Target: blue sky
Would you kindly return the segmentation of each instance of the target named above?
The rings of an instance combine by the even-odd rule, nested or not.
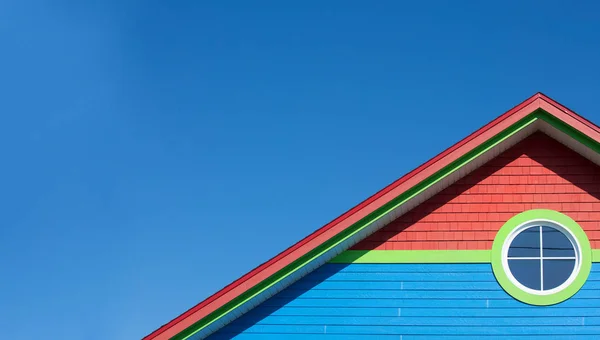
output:
[[[600,63],[599,8],[594,2],[573,4],[559,1],[445,2],[402,2],[314,1],[290,2],[110,1],[8,1],[0,3],[0,157],[0,206],[0,328],[5,339],[133,339],[140,338],[334,218],[352,206],[536,92],[543,92],[599,124]]]

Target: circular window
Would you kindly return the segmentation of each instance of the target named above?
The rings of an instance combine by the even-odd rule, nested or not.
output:
[[[492,248],[492,264],[495,276],[506,292],[521,301],[537,305],[549,305],[563,301],[577,292],[585,282],[591,268],[591,252],[588,240],[583,230],[569,217],[555,211],[541,209],[528,211],[517,215],[509,220],[499,231]]]
[[[550,294],[555,291],[570,283],[578,271],[578,259],[580,258],[576,239],[564,228],[549,221],[537,221],[528,223],[515,230],[505,243],[503,253],[505,270],[509,272],[509,277],[523,289],[536,294]]]

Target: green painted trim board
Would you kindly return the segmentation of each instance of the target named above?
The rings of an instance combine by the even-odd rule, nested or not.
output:
[[[516,299],[527,304],[543,306],[556,304],[566,300],[575,294],[583,287],[590,273],[592,264],[592,255],[590,243],[584,230],[570,217],[554,210],[542,209],[533,209],[518,214],[509,219],[499,230],[494,240],[492,248],[492,268],[495,276],[498,282],[507,293]],[[546,294],[538,294],[534,292],[527,291],[515,283],[515,279],[511,280],[509,270],[505,267],[506,263],[503,254],[507,240],[515,229],[531,221],[549,221],[561,226],[569,231],[577,241],[580,247],[579,270],[571,283],[555,292],[547,291]]]
[[[375,264],[406,263],[491,263],[491,249],[489,250],[347,250],[334,258],[328,263],[351,264],[349,263],[366,264],[370,263]],[[592,262],[600,262],[600,249],[592,249]]]

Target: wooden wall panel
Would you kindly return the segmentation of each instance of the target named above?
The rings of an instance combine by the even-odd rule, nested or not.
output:
[[[527,138],[465,177],[353,247],[356,250],[374,250],[490,249],[497,231],[511,217],[525,210],[540,208],[556,210],[568,215],[579,223],[586,232],[593,248],[600,248],[600,167],[542,133],[538,132]]]
[[[208,339],[385,339],[389,337],[395,339],[443,338],[447,337],[476,339],[485,336],[556,336],[565,335],[583,337],[600,334],[600,264],[593,264],[592,271],[587,282],[579,292],[570,299],[557,305],[545,307],[532,306],[519,302],[505,293],[495,280],[490,264],[326,264],[225,327]]]

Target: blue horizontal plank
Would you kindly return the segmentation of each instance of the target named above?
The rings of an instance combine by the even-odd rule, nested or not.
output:
[[[502,290],[501,286],[496,282],[428,282],[422,281],[424,282],[401,282],[402,290],[460,290],[458,291],[467,290],[479,291],[486,290]]]
[[[369,298],[392,299],[490,299],[506,299],[511,297],[507,293],[502,290],[486,291],[464,291],[450,290],[446,291],[440,290],[343,290],[301,290],[287,289],[277,294],[279,297],[308,298],[361,298],[365,299]],[[600,290],[581,290],[570,299],[596,299],[600,298]]]
[[[326,299],[337,298],[388,299],[481,299],[505,299],[510,297],[502,290],[488,291],[428,291],[378,290],[319,290],[297,291],[288,288],[277,295],[280,297],[320,298]],[[600,292],[592,291],[581,291],[580,294],[589,293],[584,295],[592,295],[600,297]]]
[[[505,299],[491,300],[455,299],[450,300],[428,299],[365,299],[361,298],[357,299],[350,298],[330,299],[304,298],[291,299],[275,297],[264,302],[262,305],[267,306],[316,307],[363,307],[370,308],[387,307],[400,308],[407,307],[430,308],[443,308],[447,307],[462,308],[540,308],[537,306],[532,306],[521,302],[510,297]],[[543,308],[600,308],[600,299],[577,299],[571,298],[561,303]]]
[[[452,327],[442,326],[438,327],[426,326],[327,326],[327,333],[332,334],[374,334],[423,335],[488,335],[492,336],[505,335],[595,335],[600,334],[600,327],[596,326],[516,326],[500,327],[478,326],[468,326]],[[273,326],[262,326],[265,327],[275,327]]]
[[[346,272],[330,275],[326,273],[314,273],[305,277],[302,281],[323,281],[327,280],[342,281],[414,281],[418,282],[425,281],[438,281],[442,282],[451,281],[469,282],[476,281],[480,281],[497,282],[492,272],[488,271],[489,272],[467,273],[456,272],[440,273],[425,272],[421,273],[417,272],[398,273],[388,272],[360,273],[348,273]]]
[[[318,289],[322,290],[355,289],[388,290],[502,290],[501,286],[495,281],[479,282],[465,282],[449,281],[445,282],[433,281],[352,281],[327,280],[322,282],[313,282],[306,280],[301,280],[289,287],[292,289]],[[589,281],[581,288],[584,290],[600,290],[600,281]]]
[[[265,333],[318,334],[352,334],[395,335],[496,335],[594,335],[600,334],[600,326],[496,326],[492,327],[488,326],[405,326],[383,325],[379,326],[357,325],[328,326],[304,325],[254,325],[247,328],[237,326],[229,328],[228,332]]]
[[[271,315],[281,316],[286,315],[290,316],[294,315],[317,316],[398,316],[398,308],[347,308],[325,307],[286,307],[278,309],[274,311],[269,307],[265,307],[260,306],[249,313],[256,313],[263,314],[268,313]],[[596,315],[600,316],[600,312]]]
[[[591,272],[588,277],[587,281],[600,281],[600,271],[598,272]]]
[[[596,316],[591,316],[593,317],[585,317],[584,320],[584,324],[587,326],[600,326],[600,317]]]
[[[325,325],[261,325],[257,324],[249,326],[249,327],[241,323],[237,322],[226,326],[228,332],[239,333],[237,332],[252,333],[267,333],[265,334],[273,333],[296,334],[326,334],[326,329]],[[344,334],[344,332],[338,332],[338,334]],[[360,332],[355,334],[361,334]]]
[[[232,339],[241,340],[279,340],[283,339],[290,340],[399,340],[399,335],[370,335],[366,334],[356,335],[342,334],[344,335],[336,334],[276,334],[268,334],[246,333],[241,334],[233,333],[223,333],[219,332],[211,336],[206,340],[228,340]],[[407,338],[403,338],[403,340],[411,340]],[[447,340],[445,339],[438,339],[441,340]]]
[[[600,289],[600,281],[597,281],[587,280],[584,285],[581,289],[586,290],[595,290]]]
[[[208,338],[208,340],[227,340],[231,339],[242,340],[278,340],[282,339],[291,340],[464,340],[475,340],[483,338],[493,338],[493,336],[471,335],[444,335],[440,336],[430,335],[403,335],[401,339],[398,335],[378,335],[362,334],[358,335],[344,334],[264,334],[248,333],[244,334],[228,333],[218,333]],[[501,339],[516,340],[540,339],[547,340],[596,340],[598,335],[559,335],[555,336],[549,335],[527,335],[529,336],[517,335],[514,336],[506,335]]]
[[[533,308],[400,308],[399,314],[403,316],[412,317],[600,317],[600,308],[556,308],[536,306]],[[287,310],[292,310],[295,308],[283,308]],[[320,311],[317,309],[312,310],[316,313]]]
[[[399,281],[339,281],[329,280],[319,283],[302,280],[289,287],[293,289],[311,289],[328,290],[351,289],[386,290],[500,290],[502,289],[497,282],[419,282],[407,281],[409,282]]]
[[[453,272],[491,272],[492,270],[491,264],[326,264],[314,271],[317,272],[329,273],[358,272],[380,272],[385,273],[392,272],[438,272],[442,273]]]
[[[353,273],[365,274],[370,273],[374,274],[399,273],[488,273],[492,273],[492,269],[490,264],[353,264],[349,265],[337,264],[327,264],[317,269],[306,277],[314,276],[321,278],[327,278],[335,275]],[[588,279],[592,281],[600,281],[600,262],[593,267]]]
[[[457,299],[455,300],[416,300],[394,299],[354,299],[350,298],[334,299],[301,298],[290,300],[276,296],[264,302],[263,305],[268,306],[285,306],[308,307],[364,307],[368,308],[373,307],[394,307],[398,308],[405,307],[429,307],[433,308],[442,307],[455,307],[459,306],[466,307],[486,307],[486,300]],[[509,298],[515,307],[523,304],[522,303],[516,304],[516,300]]]
[[[591,298],[586,296],[585,292],[593,292],[591,293],[597,296],[598,292],[590,291],[580,291],[571,298],[560,303],[555,305],[549,306],[546,308],[559,308],[572,307],[595,308],[600,308],[600,298]],[[524,307],[529,308],[539,308],[539,306],[531,306],[524,303],[518,301],[512,298],[507,299],[489,300],[488,305],[489,309],[490,308]]]
[[[324,290],[347,289],[363,289],[386,290],[396,290],[401,289],[403,283],[396,281],[337,281],[329,280],[322,282],[312,282],[304,280],[301,280],[290,287],[292,289],[317,289]]]
[[[541,335],[503,335],[501,339],[518,340],[529,340],[533,339],[540,340],[540,339],[547,340],[597,340],[599,336],[595,335],[549,335],[543,334]],[[497,339],[497,336],[491,335],[418,335],[402,335],[400,340],[451,340],[474,339]],[[375,335],[378,336],[384,336],[386,340],[391,335]],[[349,336],[354,337],[357,335],[349,335],[345,334],[344,336]],[[374,336],[370,335],[362,334],[361,336]]]
[[[559,326],[577,326],[584,325],[584,317],[531,317],[527,318],[521,317],[407,317],[403,316],[391,317],[376,317],[366,316],[362,317],[344,316],[269,316],[255,322],[259,325],[321,325],[334,326],[350,325],[387,326],[546,326],[550,325]],[[590,317],[585,319],[591,325],[597,325],[597,318]]]
[[[400,308],[385,307],[387,308],[356,308],[348,307],[344,308],[336,307],[285,307],[274,310],[270,307],[260,306],[247,314],[252,314],[280,316],[363,316],[367,317],[380,316],[397,317],[395,316],[412,317],[600,317],[600,308],[558,308],[546,307],[524,308],[415,308],[408,307]]]

